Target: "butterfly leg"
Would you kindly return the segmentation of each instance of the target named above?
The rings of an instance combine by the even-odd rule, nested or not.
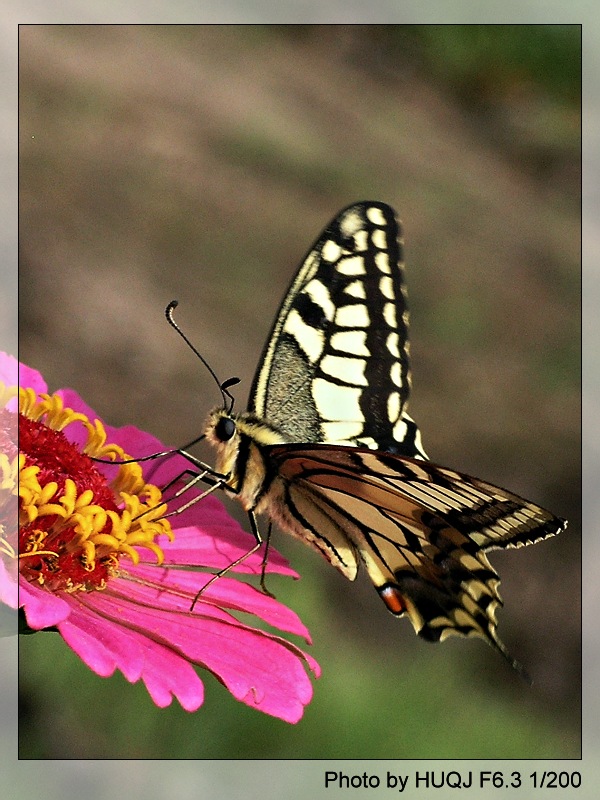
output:
[[[250,511],[248,512],[253,535],[256,540],[254,546],[249,550],[222,569],[215,573],[196,595],[192,603],[190,610],[192,610],[200,597],[206,590],[210,586],[217,580],[242,563],[259,550],[264,541],[259,531],[254,512]],[[261,586],[267,595],[274,596],[264,588],[263,581],[263,576],[261,576]],[[203,494],[205,495],[214,490],[218,486],[214,486]],[[263,559],[262,569],[264,574],[264,569],[266,564],[265,559]]]
[[[276,599],[274,594],[267,589],[265,581],[266,568],[268,561],[268,556],[271,538],[272,528],[272,523],[270,520],[265,541],[265,548],[261,568],[260,586],[263,593],[272,598]],[[256,524],[256,520],[254,518],[254,524]]]
[[[192,498],[185,504],[165,515],[167,517],[175,516],[180,514],[217,489],[222,487],[226,481],[224,477],[215,477],[213,473],[207,470],[197,473],[190,470],[185,470],[168,483],[163,489],[163,493],[169,489],[185,475],[189,475],[193,476],[168,500],[169,503],[177,499],[192,488],[201,481],[209,484],[209,488]]]

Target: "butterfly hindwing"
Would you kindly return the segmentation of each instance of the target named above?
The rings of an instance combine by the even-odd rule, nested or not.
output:
[[[323,535],[351,542],[352,552],[360,556],[372,581],[390,611],[399,616],[407,613],[417,633],[432,641],[442,640],[451,634],[483,636],[517,667],[496,635],[496,610],[503,604],[498,591],[499,577],[485,554],[490,549],[523,546],[560,532],[564,522],[536,505],[498,487],[432,463],[359,448],[320,446],[274,446],[269,448],[268,456],[277,464],[277,471],[287,490],[282,502],[293,510],[305,529],[318,537]],[[355,577],[355,559],[350,559],[350,573],[342,569],[348,577]],[[339,555],[332,544],[328,559],[335,562]]]
[[[392,209],[383,203],[357,203],[345,209],[331,222],[310,250],[295,277],[278,313],[250,394],[249,410],[279,429],[288,440],[298,442],[323,442],[366,446],[414,456],[423,456],[417,427],[406,412],[410,383],[408,343],[408,315],[403,278],[401,228]]]

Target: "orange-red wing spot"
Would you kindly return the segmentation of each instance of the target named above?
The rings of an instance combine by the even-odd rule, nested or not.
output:
[[[379,593],[387,607],[393,614],[400,615],[407,611],[407,606],[401,593],[396,587],[390,586],[386,586],[379,589]]]

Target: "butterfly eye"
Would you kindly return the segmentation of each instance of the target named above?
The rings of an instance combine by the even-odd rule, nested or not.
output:
[[[219,440],[223,442],[229,441],[233,436],[236,430],[236,426],[234,421],[227,417],[221,417],[215,427],[215,433]]]

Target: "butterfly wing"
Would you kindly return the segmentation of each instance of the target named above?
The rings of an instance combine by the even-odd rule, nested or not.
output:
[[[345,552],[360,555],[371,580],[390,611],[399,616],[407,613],[417,633],[431,641],[443,640],[450,634],[483,636],[519,670],[524,671],[508,653],[496,633],[496,610],[503,604],[498,591],[499,577],[485,555],[490,549],[520,547],[558,533],[564,528],[565,522],[536,505],[504,489],[432,463],[359,448],[323,446],[282,445],[269,448],[269,454],[285,486],[284,503],[297,522],[297,536],[302,529],[312,537],[318,537],[320,550],[339,569],[337,543],[347,541],[353,546]]]
[[[349,206],[330,223],[310,250],[297,273],[277,315],[250,393],[249,410],[281,431],[288,440],[296,442],[323,442],[368,447],[424,458],[418,428],[406,412],[410,385],[407,305],[403,278],[401,228],[391,207],[379,202],[365,202]]]

